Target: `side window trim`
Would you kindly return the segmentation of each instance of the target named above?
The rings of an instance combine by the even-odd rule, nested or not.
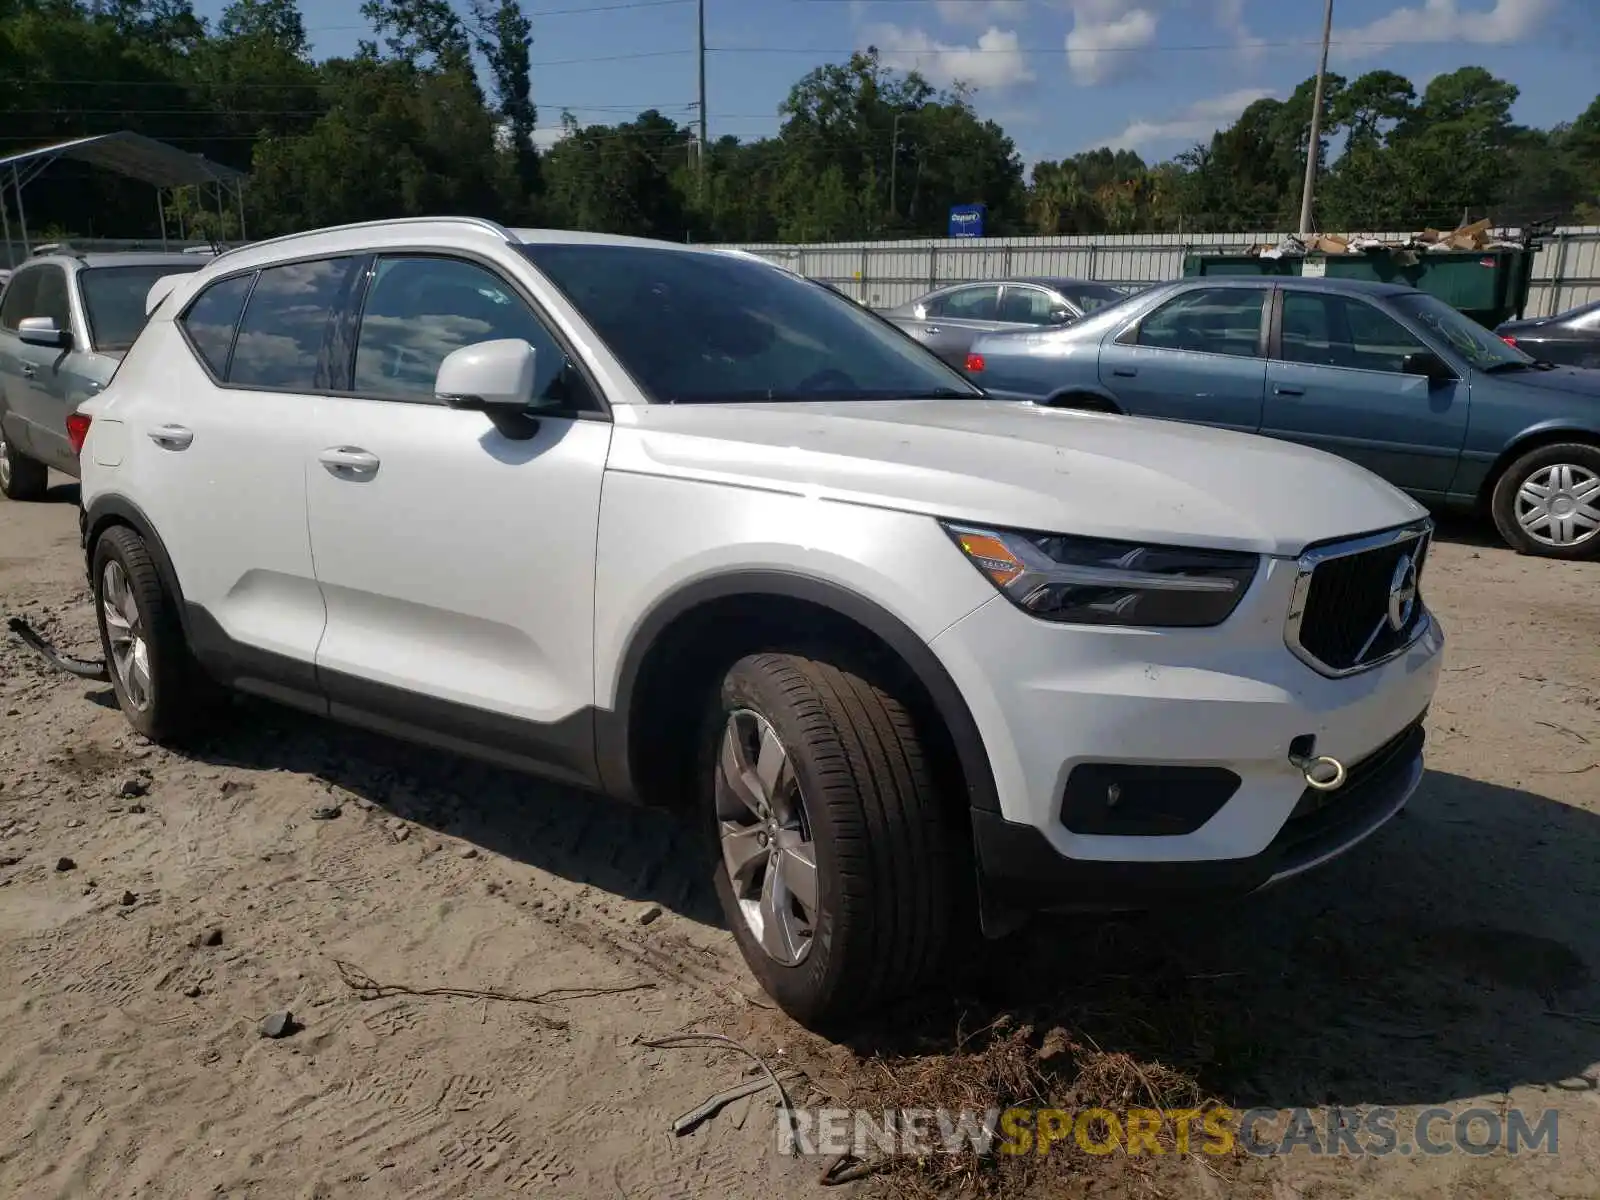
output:
[[[356,354],[359,348],[360,324],[380,262],[400,258],[424,258],[453,261],[470,265],[488,272],[524,303],[534,318],[561,350],[566,362],[577,374],[589,403],[588,407],[546,411],[550,417],[611,421],[611,407],[590,369],[549,315],[544,306],[494,261],[459,249],[401,246],[384,248],[381,252],[370,254],[359,286],[353,290],[344,315],[349,321],[349,369],[347,377],[353,384]],[[329,388],[324,394],[330,397],[388,403],[439,405],[432,397],[420,398],[345,389]]]

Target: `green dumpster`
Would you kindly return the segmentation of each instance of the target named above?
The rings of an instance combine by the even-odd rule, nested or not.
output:
[[[1489,328],[1523,314],[1529,291],[1536,247],[1474,251],[1376,250],[1348,254],[1291,256],[1276,258],[1223,254],[1188,253],[1185,258],[1184,277],[1229,275],[1286,276],[1318,273],[1327,277],[1407,284],[1442,300]]]

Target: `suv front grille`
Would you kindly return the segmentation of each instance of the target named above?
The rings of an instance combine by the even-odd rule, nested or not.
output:
[[[1432,534],[1432,523],[1427,521],[1387,532],[1310,549],[1300,558],[1286,635],[1290,649],[1321,674],[1339,676],[1367,670],[1399,655],[1420,636],[1430,619],[1420,596],[1420,580]]]

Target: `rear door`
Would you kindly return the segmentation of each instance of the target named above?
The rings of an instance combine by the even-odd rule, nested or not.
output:
[[[587,714],[594,701],[593,642],[595,551],[602,481],[612,428],[594,390],[512,277],[482,263],[430,252],[380,257],[370,267],[341,387],[320,407],[308,464],[309,528],[328,620],[316,658],[320,682],[337,714],[419,737],[505,754],[576,782],[593,778],[594,758]],[[460,346],[501,338],[524,338],[536,350],[537,376],[530,400],[562,400],[560,412],[540,415],[530,436],[504,429],[484,413],[452,409],[434,397],[439,362]]]
[[[169,552],[190,612],[190,636],[207,666],[238,687],[294,702],[316,701],[314,655],[326,617],[314,570],[306,509],[306,472],[315,445],[317,410],[328,383],[328,363],[339,313],[359,275],[361,257],[343,256],[302,260],[219,278],[200,290],[176,321],[188,353],[173,351],[154,364],[141,357],[168,347],[141,342],[130,355],[130,370],[160,373],[159,386],[141,386],[123,472],[139,473],[129,484]]]
[[[17,303],[6,305],[10,366],[7,371],[6,402],[21,427],[19,442],[33,458],[59,470],[77,475],[76,459],[66,435],[67,398],[84,342],[80,322],[74,322],[67,271],[58,263],[41,263],[19,274]],[[13,332],[17,322],[26,317],[46,317],[72,336],[66,347],[46,347],[26,344]]]
[[[927,315],[915,332],[918,338],[943,360],[959,369],[964,367],[968,350],[975,339],[982,333],[997,327],[1001,286],[994,284],[976,284],[956,288],[930,300],[927,306]]]
[[[1403,371],[1405,356],[1430,349],[1393,316],[1362,297],[1283,287],[1273,343],[1261,433],[1307,444],[1358,462],[1393,483],[1424,498],[1443,499],[1449,489],[1467,432],[1469,385],[1464,379],[1435,380]]]
[[[1265,347],[1268,286],[1227,286],[1183,289],[1131,325],[1110,336],[1100,352],[1099,378],[1126,413],[1255,432],[1260,428],[1266,375]]]

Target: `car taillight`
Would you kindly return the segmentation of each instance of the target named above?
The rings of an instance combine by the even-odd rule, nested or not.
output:
[[[92,418],[88,415],[76,412],[67,415],[66,424],[69,441],[75,455],[81,454],[85,440],[90,428]]]
[[[1505,335],[1499,335],[1502,341],[1511,346],[1515,347],[1517,343],[1515,336]]]
[[[965,362],[965,370],[968,372],[980,372],[984,371],[986,366],[984,358],[980,355],[975,353],[968,353]]]

